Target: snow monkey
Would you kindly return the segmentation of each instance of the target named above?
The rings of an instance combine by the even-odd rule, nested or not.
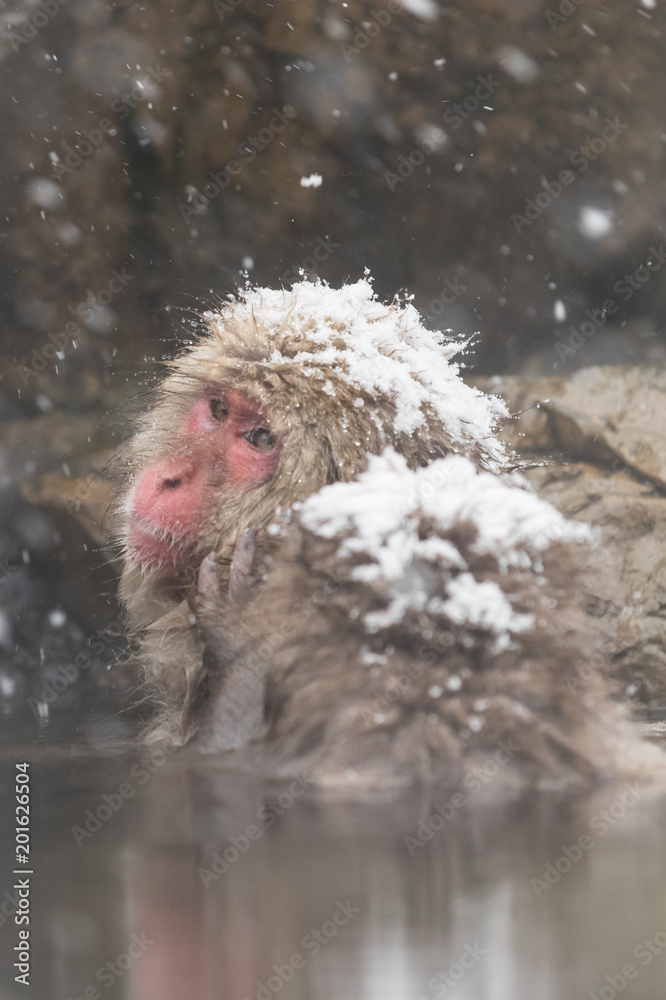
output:
[[[281,543],[266,559],[264,586],[253,588],[235,611],[224,607],[214,585],[204,593],[200,616],[205,628],[221,632],[222,665],[212,685],[208,708],[193,744],[205,752],[234,749],[228,762],[239,768],[284,778],[306,773],[313,783],[365,793],[421,783],[461,787],[471,794],[534,786],[574,787],[612,777],[640,777],[664,771],[663,751],[642,741],[602,675],[588,620],[580,607],[580,550],[592,534],[586,525],[568,521],[537,496],[496,475],[477,471],[469,460],[455,455],[410,471],[405,458],[389,448],[352,482],[331,484],[276,519],[272,530]],[[256,676],[266,676],[263,718],[253,719],[255,739],[238,739],[243,707],[254,704]]]
[[[454,359],[462,345],[425,329],[410,302],[378,302],[367,279],[336,289],[302,280],[290,290],[248,289],[205,318],[205,334],[173,363],[128,449],[126,481],[119,506],[125,562],[120,589],[130,628],[140,639],[146,674],[160,706],[151,737],[165,737],[227,752],[276,773],[306,759],[323,778],[356,771],[377,782],[432,776],[445,759],[460,760],[467,749],[522,730],[524,748],[536,771],[601,772],[610,755],[592,751],[590,738],[614,714],[600,680],[571,693],[579,673],[581,632],[574,626],[575,606],[554,613],[560,588],[539,570],[541,555],[526,529],[505,540],[492,501],[472,519],[462,506],[444,528],[434,507],[410,522],[423,550],[385,512],[406,488],[409,509],[421,502],[418,477],[464,467],[465,496],[471,504],[480,482],[516,496],[516,504],[541,503],[524,490],[499,480],[512,465],[494,431],[507,412],[501,402],[464,384]],[[351,521],[340,530],[314,530],[318,500],[342,504],[365,489],[365,518],[387,532],[381,545],[392,556],[375,571],[363,570],[366,549],[355,549]],[[411,662],[417,674],[397,701],[382,711],[384,686],[409,674]],[[557,569],[564,542],[552,548],[553,579],[570,583],[570,568]],[[364,477],[371,456],[383,455],[393,470],[374,464],[380,488]],[[447,505],[460,489],[455,478],[432,493]],[[388,732],[394,732],[397,761],[382,763]],[[382,587],[397,590],[382,620]],[[554,509],[541,505],[564,533]]]

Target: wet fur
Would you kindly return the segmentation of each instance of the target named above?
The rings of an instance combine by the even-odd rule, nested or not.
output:
[[[468,456],[480,468],[497,468],[497,441],[489,441],[488,451],[476,437],[454,439],[433,410],[423,407],[425,421],[412,435],[394,432],[396,405],[389,393],[370,395],[349,384],[343,371],[316,358],[322,348],[308,336],[308,325],[296,325],[287,316],[281,331],[265,330],[259,313],[250,322],[238,318],[233,302],[208,319],[208,331],[195,346],[169,365],[172,371],[156,390],[152,407],[138,423],[137,432],[125,448],[117,508],[118,534],[123,545],[127,497],[136,474],[173,450],[185,417],[206,387],[213,385],[223,391],[232,387],[267,410],[272,430],[284,443],[277,471],[258,487],[220,495],[220,504],[206,512],[192,571],[176,579],[164,579],[126,559],[119,592],[129,629],[140,647],[140,659],[144,666],[144,687],[159,709],[146,738],[175,737],[184,741],[183,705],[192,699],[191,687],[199,683],[204,647],[190,620],[196,612],[196,568],[210,551],[218,552],[222,587],[228,584],[228,568],[236,538],[247,528],[259,529],[259,551],[271,544],[263,531],[279,510],[285,510],[330,483],[351,480],[366,468],[368,455],[381,453],[389,444],[404,456],[412,469],[455,451]],[[289,360],[304,352],[312,354],[307,373],[300,361]],[[386,307],[386,314],[402,309],[398,303]],[[270,360],[276,349],[286,361]],[[332,393],[322,389],[326,382],[332,383]],[[360,396],[365,401],[362,407],[353,405]]]
[[[235,675],[235,685],[266,685],[264,724],[249,743],[227,756],[229,765],[282,778],[304,772],[315,783],[349,791],[400,787],[416,781],[449,786],[474,775],[503,746],[517,747],[495,787],[532,785],[566,787],[621,776],[633,778],[664,770],[663,753],[643,742],[601,672],[588,620],[579,608],[580,552],[558,542],[545,551],[542,574],[529,570],[501,573],[493,559],[474,555],[475,528],[464,523],[445,536],[456,545],[476,578],[497,583],[518,611],[535,615],[535,628],[519,636],[513,648],[498,652],[489,633],[458,626],[441,614],[408,612],[399,623],[370,636],[363,624],[364,614],[387,605],[381,584],[369,585],[349,578],[354,562],[339,558],[339,539],[323,540],[302,529],[297,520],[286,528],[281,546],[269,561],[267,578],[244,609],[237,648],[228,648],[220,677]],[[226,749],[219,713],[226,710],[223,681],[211,693],[211,701],[195,745],[204,750]],[[423,565],[412,567],[432,595],[445,593],[445,572]]]
[[[206,386],[235,389],[265,408],[284,449],[276,472],[257,488],[225,496],[207,513],[192,570],[177,580],[165,580],[128,562],[120,585],[130,627],[140,642],[148,687],[159,709],[146,738],[167,738],[205,750],[224,751],[229,765],[279,777],[305,771],[321,784],[363,788],[398,787],[416,780],[448,783],[465,777],[497,750],[499,741],[512,740],[520,746],[505,774],[520,782],[563,784],[646,772],[661,755],[638,738],[597,667],[598,656],[577,596],[578,556],[570,547],[554,544],[544,555],[545,583],[531,570],[501,574],[491,558],[478,559],[471,548],[475,528],[460,523],[451,537],[477,578],[495,581],[521,607],[533,613],[538,624],[509,650],[498,651],[489,634],[457,627],[440,615],[409,612],[399,624],[369,636],[363,625],[364,613],[387,603],[380,584],[361,584],[350,577],[352,564],[338,558],[339,539],[325,541],[302,529],[296,512],[285,522],[283,512],[328,484],[355,479],[367,466],[368,456],[393,446],[414,470],[454,450],[468,456],[478,468],[498,471],[496,444],[453,438],[433,411],[413,436],[394,433],[395,402],[386,394],[370,398],[348,383],[341,371],[317,361],[318,346],[308,339],[308,329],[286,321],[280,332],[263,330],[260,316],[241,324],[231,305],[211,320],[208,336],[174,363],[126,454],[126,481],[172,450],[185,416]],[[257,529],[256,583],[240,601],[229,595],[229,573],[235,542],[246,529]],[[197,584],[198,567],[212,550],[218,554],[217,588]],[[432,593],[443,593],[445,583],[429,565],[412,567]],[[295,354],[312,351],[307,374]],[[277,534],[266,530],[277,518],[283,526]],[[470,726],[470,717],[484,720],[478,732]],[[461,679],[459,691],[450,686],[453,676]],[[276,348],[286,360],[270,360]],[[334,393],[323,391],[330,380]],[[364,394],[364,406],[353,405]]]

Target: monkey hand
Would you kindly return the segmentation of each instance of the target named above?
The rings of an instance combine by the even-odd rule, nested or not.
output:
[[[246,528],[237,538],[231,562],[229,584],[229,596],[232,601],[237,602],[244,600],[247,596],[256,579],[252,575],[252,571],[256,548],[256,539],[257,533],[256,529]]]
[[[191,678],[183,710],[181,730],[186,742],[197,729],[213,686],[226,679],[227,665],[233,659],[224,622],[230,605],[238,605],[246,599],[255,580],[252,574],[256,545],[256,529],[245,529],[237,539],[229,571],[228,595],[224,595],[218,575],[218,560],[215,552],[209,553],[202,562],[199,570],[196,600],[196,618],[199,634],[203,647],[202,663],[195,677]]]

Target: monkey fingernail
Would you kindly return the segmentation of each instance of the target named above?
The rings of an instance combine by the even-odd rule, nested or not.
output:
[[[211,552],[202,562],[199,570],[198,579],[198,594],[199,598],[213,603],[219,603],[220,597],[220,592],[219,581],[217,573],[217,559],[215,553]]]

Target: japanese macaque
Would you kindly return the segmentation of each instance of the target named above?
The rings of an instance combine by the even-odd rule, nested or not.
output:
[[[229,558],[246,529],[257,533],[256,544],[259,554],[271,541],[265,530],[278,510],[284,510],[334,481],[353,479],[366,465],[368,457],[392,445],[415,469],[454,450],[468,456],[480,467],[498,472],[509,463],[493,430],[506,411],[503,403],[463,384],[451,359],[463,346],[424,329],[416,310],[407,303],[378,303],[367,280],[338,289],[302,281],[288,291],[252,290],[204,318],[207,333],[175,363],[127,450],[127,480],[119,506],[125,564],[119,589],[130,629],[141,641],[147,681],[162,709],[153,733],[189,735],[181,729],[183,705],[195,695],[205,644],[196,625],[199,566],[211,552],[217,555],[216,572],[224,592],[234,592],[240,567]]]
[[[159,706],[151,735],[229,753],[229,763],[279,776],[305,768],[320,782],[382,786],[451,775],[512,737],[519,771],[531,778],[632,773],[652,748],[618,732],[625,726],[594,666],[594,651],[576,608],[570,550],[580,532],[528,492],[498,478],[512,465],[493,431],[506,412],[502,403],[463,384],[452,358],[462,346],[425,330],[409,303],[381,304],[366,280],[336,290],[303,281],[288,291],[250,290],[206,318],[205,336],[174,363],[128,452],[128,480],[120,505],[125,562],[120,591],[130,626],[141,641],[146,676]],[[341,519],[350,499],[361,505]],[[543,523],[556,525],[559,542]]]
[[[233,766],[283,778],[304,772],[313,783],[365,792],[421,783],[446,785],[463,782],[468,791],[479,791],[493,778],[491,793],[530,785],[564,787],[617,776],[637,777],[664,771],[662,751],[641,741],[622,705],[612,702],[580,599],[580,549],[591,533],[585,525],[567,521],[537,496],[495,476],[478,472],[464,457],[450,457],[411,472],[404,458],[389,450],[354,481],[326,487],[275,523],[281,546],[264,561],[264,585],[250,589],[234,610],[214,598],[215,586],[202,593],[201,622],[217,632],[222,661],[209,689],[209,705],[193,745],[207,751],[237,749],[228,760]],[[239,741],[239,721],[266,677],[264,718],[246,716],[255,739]]]

